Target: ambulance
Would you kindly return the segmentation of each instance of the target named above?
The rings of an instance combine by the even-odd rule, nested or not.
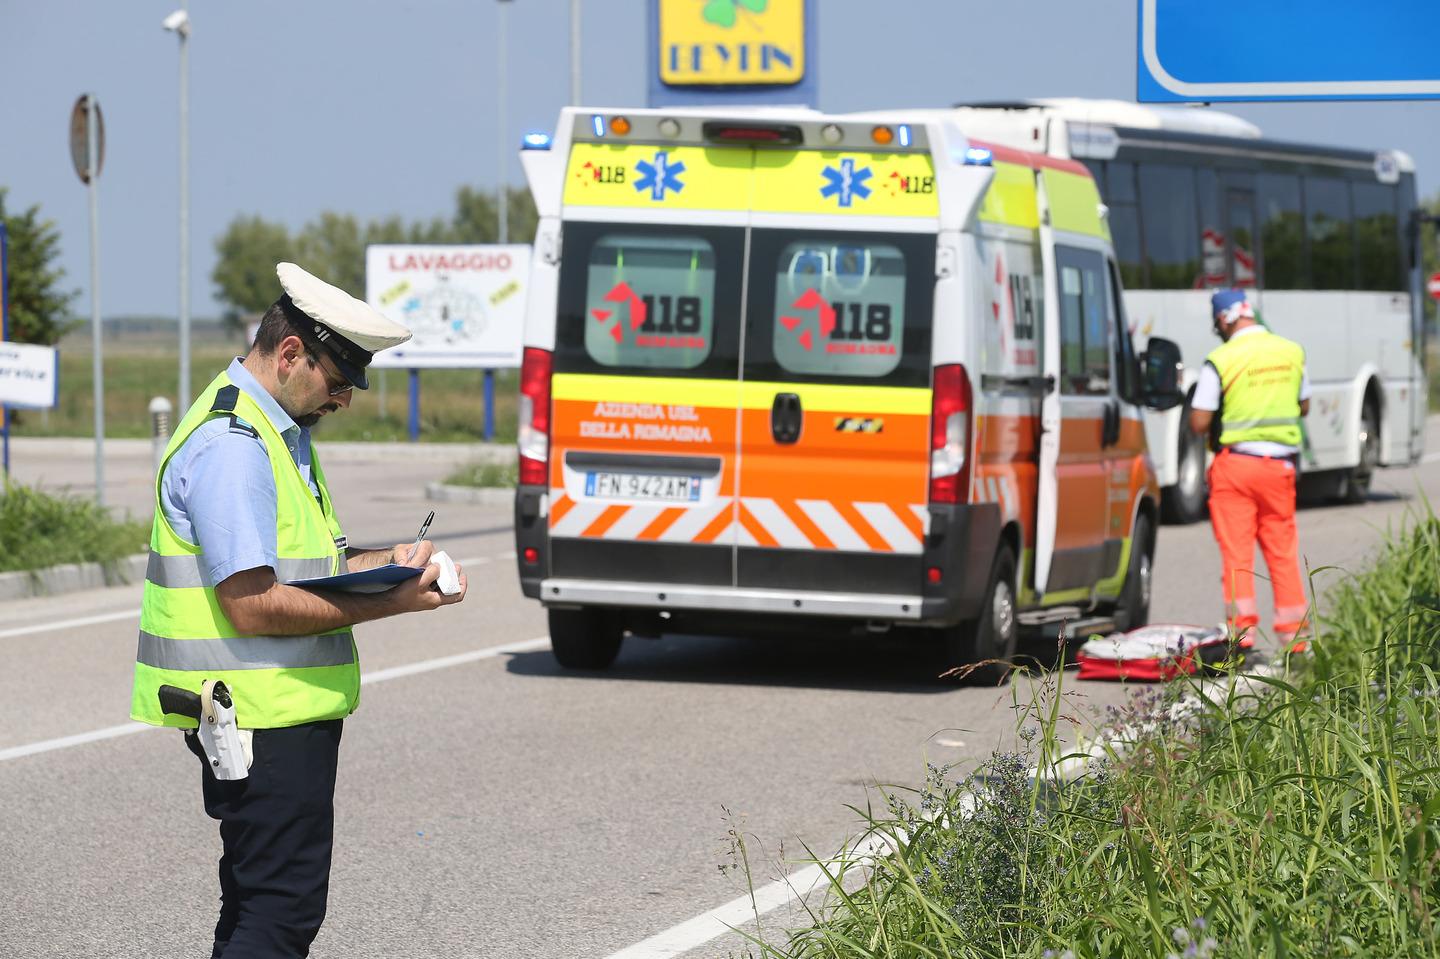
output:
[[[517,560],[523,593],[547,607],[554,655],[564,668],[603,669],[614,660],[626,635],[925,630],[974,681],[1000,681],[1023,633],[1143,625],[1148,613],[1159,498],[1140,411],[1180,403],[1175,345],[1153,337],[1143,358],[1133,351],[1104,210],[1090,173],[1078,162],[981,142],[937,114],[831,115],[804,110],[566,110],[553,137],[531,135],[521,157],[539,212],[520,375],[519,480],[515,504]]]

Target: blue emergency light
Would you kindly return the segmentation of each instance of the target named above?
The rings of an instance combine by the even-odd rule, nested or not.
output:
[[[964,157],[964,164],[978,166],[991,166],[993,161],[993,155],[991,150],[979,147],[968,147],[965,152]]]
[[[902,123],[898,128],[899,134],[899,144],[903,147],[907,147],[911,145],[912,140],[910,126]]]
[[[550,150],[552,143],[552,139],[547,133],[531,132],[524,135],[522,139],[522,150]]]
[[[594,132],[597,137],[603,137],[605,134],[605,124],[603,116],[597,114],[593,116],[592,123]]]

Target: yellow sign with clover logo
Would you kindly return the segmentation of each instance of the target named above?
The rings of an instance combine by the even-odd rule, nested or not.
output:
[[[799,83],[805,76],[805,0],[659,0],[659,63],[661,80],[668,85],[789,85]]]

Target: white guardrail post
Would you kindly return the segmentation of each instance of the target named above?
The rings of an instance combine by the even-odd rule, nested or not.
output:
[[[166,397],[156,396],[150,402],[148,408],[151,417],[152,432],[153,459],[155,471],[158,473],[165,450],[168,444],[171,428],[171,417],[173,410],[171,402]]]

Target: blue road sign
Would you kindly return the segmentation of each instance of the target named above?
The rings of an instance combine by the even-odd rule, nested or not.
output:
[[[1139,0],[1137,99],[1142,102],[1355,99],[1440,99],[1440,56],[1434,39],[1438,8],[1433,0],[1386,0],[1367,4],[1348,0],[1178,0]]]

